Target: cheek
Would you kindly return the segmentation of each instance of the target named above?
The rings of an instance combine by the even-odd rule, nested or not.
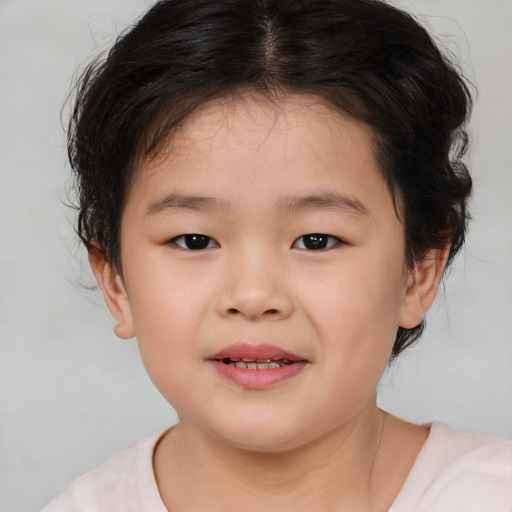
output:
[[[403,281],[401,267],[386,265],[381,260],[380,265],[370,262],[351,266],[345,271],[341,270],[333,274],[335,277],[320,283],[311,295],[307,308],[313,318],[320,339],[324,340],[326,357],[330,354],[336,354],[335,359],[342,359],[341,364],[353,368],[354,372],[363,375],[384,369],[386,365],[395,339],[402,299]]]
[[[192,279],[187,273],[174,271],[165,265],[158,265],[153,261],[146,265],[139,265],[136,272],[131,265],[129,276],[135,276],[127,285],[136,337],[143,362],[150,377],[163,394],[167,396],[166,388],[187,371],[187,364],[199,358],[198,333],[211,301],[206,292],[203,282]]]
[[[355,414],[374,397],[379,382],[387,366],[396,335],[398,308],[396,304],[397,293],[393,299],[393,291],[364,281],[364,286],[357,287],[354,282],[358,276],[354,275],[338,282],[339,285],[345,285],[350,292],[338,294],[332,293],[332,298],[318,315],[316,325],[319,332],[319,338],[323,340],[322,361],[326,377],[326,384],[336,398],[334,403],[326,403],[325,408],[334,422],[341,417],[350,417]]]
[[[145,338],[150,334],[153,339],[159,332],[168,338],[170,334],[192,326],[207,305],[207,291],[209,287],[207,282],[196,275],[198,271],[188,270],[186,265],[178,265],[167,256],[166,251],[156,250],[143,252],[143,258],[127,258],[126,264],[128,270],[125,274],[133,277],[127,283],[127,287],[138,338]]]

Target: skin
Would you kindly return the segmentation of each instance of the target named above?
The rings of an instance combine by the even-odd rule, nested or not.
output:
[[[332,112],[313,96],[284,95],[273,101],[252,94],[213,102],[194,114],[156,159],[141,163],[129,191],[121,225],[122,276],[95,250],[89,259],[116,323],[115,331],[121,338],[137,337],[143,362],[153,382],[178,413],[181,422],[163,437],[154,453],[155,474],[163,502],[171,511],[272,511],[387,510],[395,498],[428,434],[428,429],[387,416],[376,406],[376,387],[388,361],[398,326],[415,327],[434,299],[447,251],[432,251],[412,269],[406,267],[403,229],[373,153],[371,135],[367,127]],[[208,361],[208,357],[231,344],[238,343],[271,343],[308,360],[302,372],[267,389],[247,389],[221,377]],[[327,249],[309,251],[301,238],[311,232],[330,235]],[[187,249],[181,234],[199,233],[212,238],[207,248],[197,251]]]

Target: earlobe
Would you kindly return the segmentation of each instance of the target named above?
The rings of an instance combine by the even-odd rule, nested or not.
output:
[[[89,263],[102,292],[106,305],[115,319],[114,331],[117,336],[123,339],[128,339],[134,337],[135,333],[129,300],[121,275],[111,265],[100,250],[93,249],[89,251]]]
[[[404,328],[411,329],[419,325],[423,317],[434,301],[449,253],[449,246],[442,249],[431,249],[424,258],[417,262],[408,277],[405,293],[403,298],[399,321],[399,326]]]

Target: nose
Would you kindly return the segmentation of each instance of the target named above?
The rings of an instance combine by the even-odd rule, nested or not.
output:
[[[280,320],[288,318],[293,310],[293,303],[284,283],[284,272],[282,266],[278,265],[275,259],[269,258],[268,255],[253,253],[241,255],[227,263],[226,277],[217,304],[219,315],[230,318],[243,318],[249,320],[267,319],[272,320]]]

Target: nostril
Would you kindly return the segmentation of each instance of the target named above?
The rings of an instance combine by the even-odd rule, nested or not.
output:
[[[268,309],[263,312],[263,315],[268,316],[275,316],[279,315],[279,310],[277,309]],[[240,309],[234,308],[229,308],[226,312],[230,315],[236,315],[241,313]]]

